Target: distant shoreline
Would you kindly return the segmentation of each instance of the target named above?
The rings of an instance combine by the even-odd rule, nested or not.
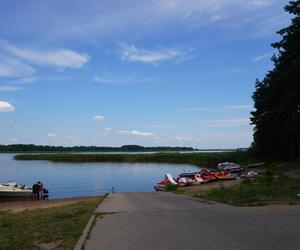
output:
[[[10,144],[8,145],[0,145],[0,153],[40,153],[38,152],[48,153],[52,152],[55,153],[61,152],[68,153],[89,153],[87,152],[93,153],[97,152],[102,153],[116,152],[123,153],[138,152],[136,153],[149,152],[181,152],[179,151],[186,152],[201,152],[238,151],[236,150],[245,151],[247,148],[231,149],[197,149],[192,147],[176,146],[164,146],[146,147],[138,145],[124,145],[120,147],[100,146],[75,146],[71,147],[57,146],[44,145],[24,144]]]

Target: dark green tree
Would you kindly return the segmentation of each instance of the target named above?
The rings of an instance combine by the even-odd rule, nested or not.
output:
[[[274,63],[274,69],[267,73],[265,77],[262,81],[256,80],[256,89],[253,94],[254,106],[256,110],[252,113],[251,122],[255,125],[254,132],[254,139],[253,148],[254,152],[263,156],[275,159],[295,160],[300,159],[300,0],[290,1],[284,10],[293,15],[291,25],[276,32],[282,36],[281,41],[272,44],[272,47],[276,48],[277,52],[272,59]]]

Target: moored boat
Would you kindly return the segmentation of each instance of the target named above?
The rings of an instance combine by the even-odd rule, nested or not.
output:
[[[183,172],[179,174],[179,177],[184,178],[193,178],[196,174],[200,174],[201,172],[201,170],[195,172],[189,171],[191,172]]]
[[[6,183],[0,184],[0,197],[31,197],[32,195],[32,188],[28,186],[20,184],[14,183],[16,182],[12,182],[10,183]]]
[[[220,163],[217,165],[217,169],[223,171],[229,171],[231,173],[241,172],[244,169],[239,165],[234,163],[226,162],[222,162],[224,163]]]

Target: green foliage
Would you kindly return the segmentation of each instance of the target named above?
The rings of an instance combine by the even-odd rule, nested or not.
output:
[[[290,1],[285,10],[293,15],[292,22],[290,26],[283,29],[277,32],[282,36],[282,40],[271,45],[278,50],[277,54],[273,56],[272,60],[274,63],[274,69],[267,73],[265,77],[262,81],[256,80],[256,89],[252,96],[254,101],[255,110],[252,114],[252,122],[255,126],[253,147],[252,152],[272,159],[295,160],[300,159],[300,67],[300,0],[295,1]]]
[[[177,189],[177,185],[170,183],[168,183],[165,187],[165,191],[176,191]]]
[[[46,160],[58,162],[118,162],[141,163],[162,163],[185,164],[192,164],[197,166],[214,167],[220,162],[228,161],[240,163],[248,163],[256,161],[256,159],[250,156],[247,152],[243,151],[236,152],[208,153],[167,153],[145,154],[28,154],[16,155],[15,158],[17,160]]]
[[[268,170],[267,170],[265,174],[265,179],[266,183],[271,184],[269,183],[273,182],[274,175],[272,171]]]
[[[27,211],[18,213],[0,212],[0,249],[47,249],[42,245],[47,244],[54,244],[51,249],[73,249],[91,215],[101,200],[100,198],[96,198],[90,201],[84,201],[69,205],[46,209],[40,209],[31,211]]]

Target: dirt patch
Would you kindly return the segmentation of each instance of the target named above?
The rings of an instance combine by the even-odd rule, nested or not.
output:
[[[52,242],[46,243],[36,243],[36,244],[40,249],[45,250],[54,250],[65,249],[62,246],[63,241],[61,240],[59,241]]]
[[[0,202],[0,211],[6,211],[15,212],[13,213],[21,212],[27,210],[42,209],[56,207],[75,203],[77,202],[90,200],[97,199],[96,197],[75,197],[71,198],[58,199],[48,200],[34,200],[14,201],[6,201]]]
[[[293,179],[299,179],[300,181],[300,169],[296,169],[298,170],[292,170],[282,173],[285,175]]]
[[[239,184],[242,180],[238,179],[233,179],[235,180],[220,181],[216,181],[214,182],[197,185],[194,185],[186,187],[181,188],[179,189],[185,191],[200,192],[204,192],[217,188],[226,187],[235,185]]]

